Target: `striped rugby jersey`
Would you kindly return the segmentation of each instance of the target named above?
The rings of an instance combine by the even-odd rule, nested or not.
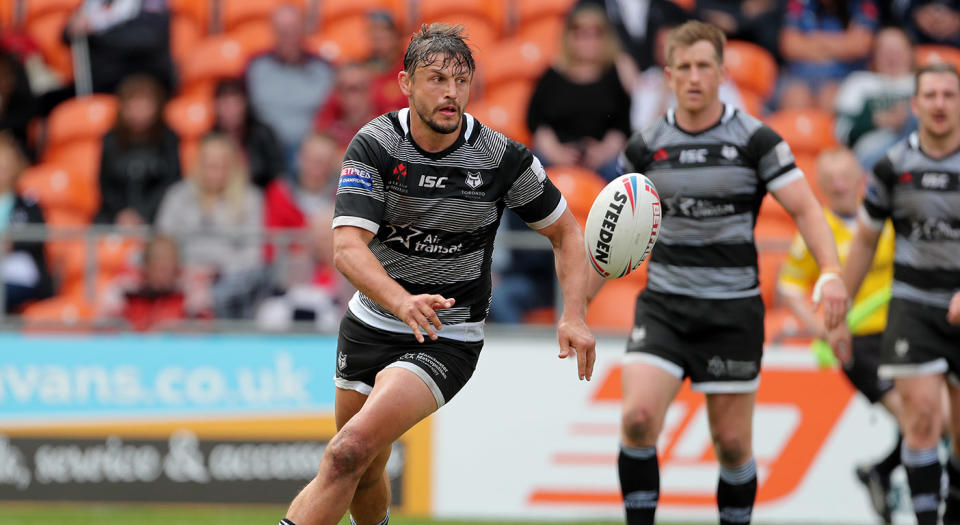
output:
[[[795,164],[792,152],[778,134],[754,118],[726,104],[722,117],[714,126],[698,133],[688,133],[678,126],[672,109],[654,125],[630,139],[620,159],[622,171],[643,173],[653,182],[660,196],[663,216],[659,238],[650,256],[647,290],[710,299],[742,298],[759,294],[757,254],[753,231],[761,201],[768,190],[776,190],[803,176]]]
[[[483,323],[489,309],[491,292],[490,268],[494,239],[504,208],[512,209],[531,227],[539,230],[555,222],[566,209],[566,201],[547,177],[541,163],[522,145],[482,125],[469,114],[464,114],[460,135],[449,148],[436,154],[422,150],[409,136],[410,109],[406,108],[376,118],[359,130],[346,151],[338,186],[333,227],[350,225],[375,233],[369,246],[388,274],[412,294],[439,294],[456,300],[454,307],[436,312],[444,327],[438,336],[463,341],[478,341],[483,339]],[[349,310],[365,323],[376,328],[406,334],[411,328],[364,294],[358,291],[349,303]]]
[[[868,182],[866,196],[860,212],[861,219],[873,228],[880,229],[885,218],[891,218],[896,232],[895,241],[893,296],[947,309],[952,295],[960,290],[960,151],[956,151],[942,159],[933,159],[922,151],[915,132],[896,145],[876,164]]]

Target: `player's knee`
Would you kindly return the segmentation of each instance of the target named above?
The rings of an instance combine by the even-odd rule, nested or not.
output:
[[[649,407],[639,406],[624,410],[621,423],[624,440],[631,446],[654,446],[660,430],[660,421],[658,415],[654,410]]]
[[[915,445],[921,445],[934,444],[938,441],[941,431],[940,427],[941,423],[936,410],[932,408],[913,409],[904,428],[909,442]]]
[[[352,477],[361,476],[372,458],[372,450],[365,438],[359,433],[347,430],[340,432],[331,440],[326,449],[325,454],[328,460],[331,477]]]
[[[368,466],[362,474],[358,483],[357,490],[362,490],[367,489],[383,482],[385,471],[381,465],[374,464]]]
[[[749,438],[743,434],[735,430],[722,430],[713,432],[713,439],[718,460],[721,465],[732,466],[738,466],[750,459],[752,453]]]

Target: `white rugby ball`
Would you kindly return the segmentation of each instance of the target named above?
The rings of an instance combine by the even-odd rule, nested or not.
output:
[[[607,184],[594,200],[587,218],[584,235],[586,248],[591,265],[600,275],[608,279],[618,278],[629,274],[641,264],[650,253],[658,237],[661,221],[661,209],[659,196],[652,182],[642,174],[630,173],[621,176]]]

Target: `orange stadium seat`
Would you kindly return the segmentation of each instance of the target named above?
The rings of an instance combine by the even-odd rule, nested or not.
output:
[[[777,66],[774,58],[769,51],[758,45],[749,42],[737,40],[731,40],[726,43],[724,50],[724,62],[734,82],[742,89],[752,91],[765,99],[773,93],[777,77]]]
[[[214,112],[212,100],[208,97],[196,96],[179,96],[169,101],[164,111],[165,121],[182,140],[199,138],[208,132],[214,125]]]
[[[525,42],[535,42],[547,55],[549,60],[553,60],[559,51],[563,32],[564,20],[561,18],[555,18],[549,17],[538,20],[530,21],[518,27],[513,37],[514,39]]]
[[[426,23],[438,21],[445,21],[467,25],[466,20],[485,21],[497,36],[503,34],[506,21],[506,2],[502,0],[420,0],[418,7],[420,20]]]
[[[519,28],[529,24],[551,19],[562,21],[576,2],[576,0],[521,0],[512,3],[512,13],[516,26]]]
[[[52,324],[72,326],[88,324],[94,320],[95,307],[80,296],[67,295],[60,295],[31,304],[26,307],[23,313],[26,330],[38,329],[46,331],[50,329],[48,325]]]
[[[346,62],[361,61],[370,55],[370,43],[368,39],[357,37],[367,32],[367,21],[363,18],[345,18],[336,24],[325,28],[320,34],[312,35],[307,38],[307,49],[332,62],[340,64]]]
[[[585,225],[586,219],[594,200],[607,183],[600,175],[586,168],[575,166],[551,166],[546,169],[548,176],[553,183],[563,194],[572,213],[582,227]]]
[[[629,331],[634,323],[636,298],[642,288],[637,283],[629,280],[618,279],[607,282],[594,299],[589,306],[586,320],[588,325],[595,330],[625,332]]]
[[[759,277],[761,294],[766,309],[773,308],[777,302],[776,291],[776,285],[780,269],[787,256],[787,252],[782,250],[763,250],[758,253]]]
[[[918,66],[922,66],[934,63],[952,63],[956,68],[960,69],[960,49],[944,45],[919,45],[915,47],[915,58]]]
[[[188,60],[193,51],[204,37],[205,33],[200,25],[192,19],[186,16],[178,15],[174,14],[171,21],[170,32],[170,39],[171,53],[174,60],[180,67]]]
[[[763,200],[760,208],[754,233],[758,241],[765,242],[771,242],[779,244],[789,243],[796,230],[795,224],[789,213],[775,199],[772,195],[766,195]]]
[[[781,110],[770,115],[765,119],[766,123],[778,133],[791,147],[795,154],[815,154],[824,149],[836,145],[834,134],[833,115],[827,112],[807,109],[809,110]]]
[[[786,343],[792,345],[809,345],[812,341],[810,336],[800,336],[800,322],[787,307],[778,307],[767,309],[764,316],[765,336],[765,342],[782,344]]]
[[[63,43],[61,36],[68,19],[70,11],[49,11],[42,15],[27,19],[25,26],[26,32],[36,43],[40,49],[47,64],[67,80],[72,79],[73,71],[72,56],[69,46]]]
[[[271,50],[275,44],[275,37],[272,25],[268,22],[252,22],[243,25],[230,31],[227,36],[236,40],[242,47],[243,53],[248,59],[254,56]]]
[[[248,58],[241,43],[232,37],[222,35],[208,38],[199,43],[184,65],[182,72],[183,94],[197,95],[212,94],[215,81],[240,76],[244,72]]]
[[[527,109],[533,86],[528,84],[513,83],[503,86],[497,86],[497,89],[486,93],[482,101],[472,104],[466,109],[483,123],[517,141],[526,144],[531,144],[530,132],[526,124]]]
[[[485,85],[490,88],[504,84],[518,81],[528,83],[535,82],[549,65],[552,58],[552,49],[544,48],[542,44],[533,40],[513,38],[503,41],[490,50],[482,55],[482,60],[478,65],[479,73]]]
[[[100,137],[78,140],[46,150],[45,161],[61,166],[68,170],[72,178],[78,178],[90,184],[97,184],[102,146]]]
[[[304,11],[307,6],[306,0],[220,0],[221,25],[223,32],[229,32],[248,23],[270,23],[273,11],[280,5],[293,5]]]
[[[321,30],[326,29],[346,20],[365,19],[368,12],[375,11],[387,11],[391,13],[402,33],[409,22],[406,0],[352,0],[348,1],[319,1],[319,26]]]
[[[99,195],[96,185],[80,176],[74,176],[68,168],[54,163],[42,163],[26,169],[17,182],[21,192],[39,202],[45,212],[55,210],[67,212],[78,218],[85,218],[85,222],[89,222],[99,206]]]
[[[23,3],[23,23],[30,24],[33,20],[55,13],[66,15],[70,14],[82,4],[83,0],[25,0]],[[10,0],[5,0],[5,3],[14,3]]]
[[[764,105],[764,97],[748,89],[740,89],[740,95],[743,100],[746,112],[751,115],[757,118],[762,118],[764,113],[763,107]]]
[[[817,180],[816,155],[807,153],[797,153],[795,156],[795,161],[798,168],[803,172],[808,184],[820,203],[825,203]]]
[[[71,142],[94,139],[98,140],[114,126],[118,104],[117,99],[114,95],[96,94],[87,96],[70,99],[58,105],[52,110],[47,123],[47,147],[48,151]]]
[[[13,26],[15,22],[14,17],[15,14],[14,1],[10,0],[0,2],[0,28],[5,29]]]
[[[193,139],[187,138],[180,140],[179,150],[181,166],[181,173],[185,176],[190,176],[194,170],[194,168],[199,148],[199,139]]]
[[[168,0],[168,7],[175,17],[185,17],[191,19],[196,25],[202,35],[206,35],[209,31],[211,8],[211,4],[210,0]]]

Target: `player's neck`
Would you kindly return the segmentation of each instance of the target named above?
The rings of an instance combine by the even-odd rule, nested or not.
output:
[[[463,125],[463,119],[462,116],[455,131],[447,134],[437,132],[432,129],[425,123],[417,117],[411,114],[410,117],[410,133],[413,140],[419,147],[425,151],[432,153],[437,153],[445,150],[455,143],[459,136]]]
[[[721,118],[724,111],[724,104],[718,100],[714,103],[700,111],[690,111],[678,106],[674,113],[677,125],[682,129],[688,132],[699,132],[707,129],[715,125]]]
[[[918,131],[920,146],[923,152],[927,155],[934,158],[942,158],[947,156],[960,150],[960,128],[956,129],[950,134],[939,138],[928,133],[921,127]]]

